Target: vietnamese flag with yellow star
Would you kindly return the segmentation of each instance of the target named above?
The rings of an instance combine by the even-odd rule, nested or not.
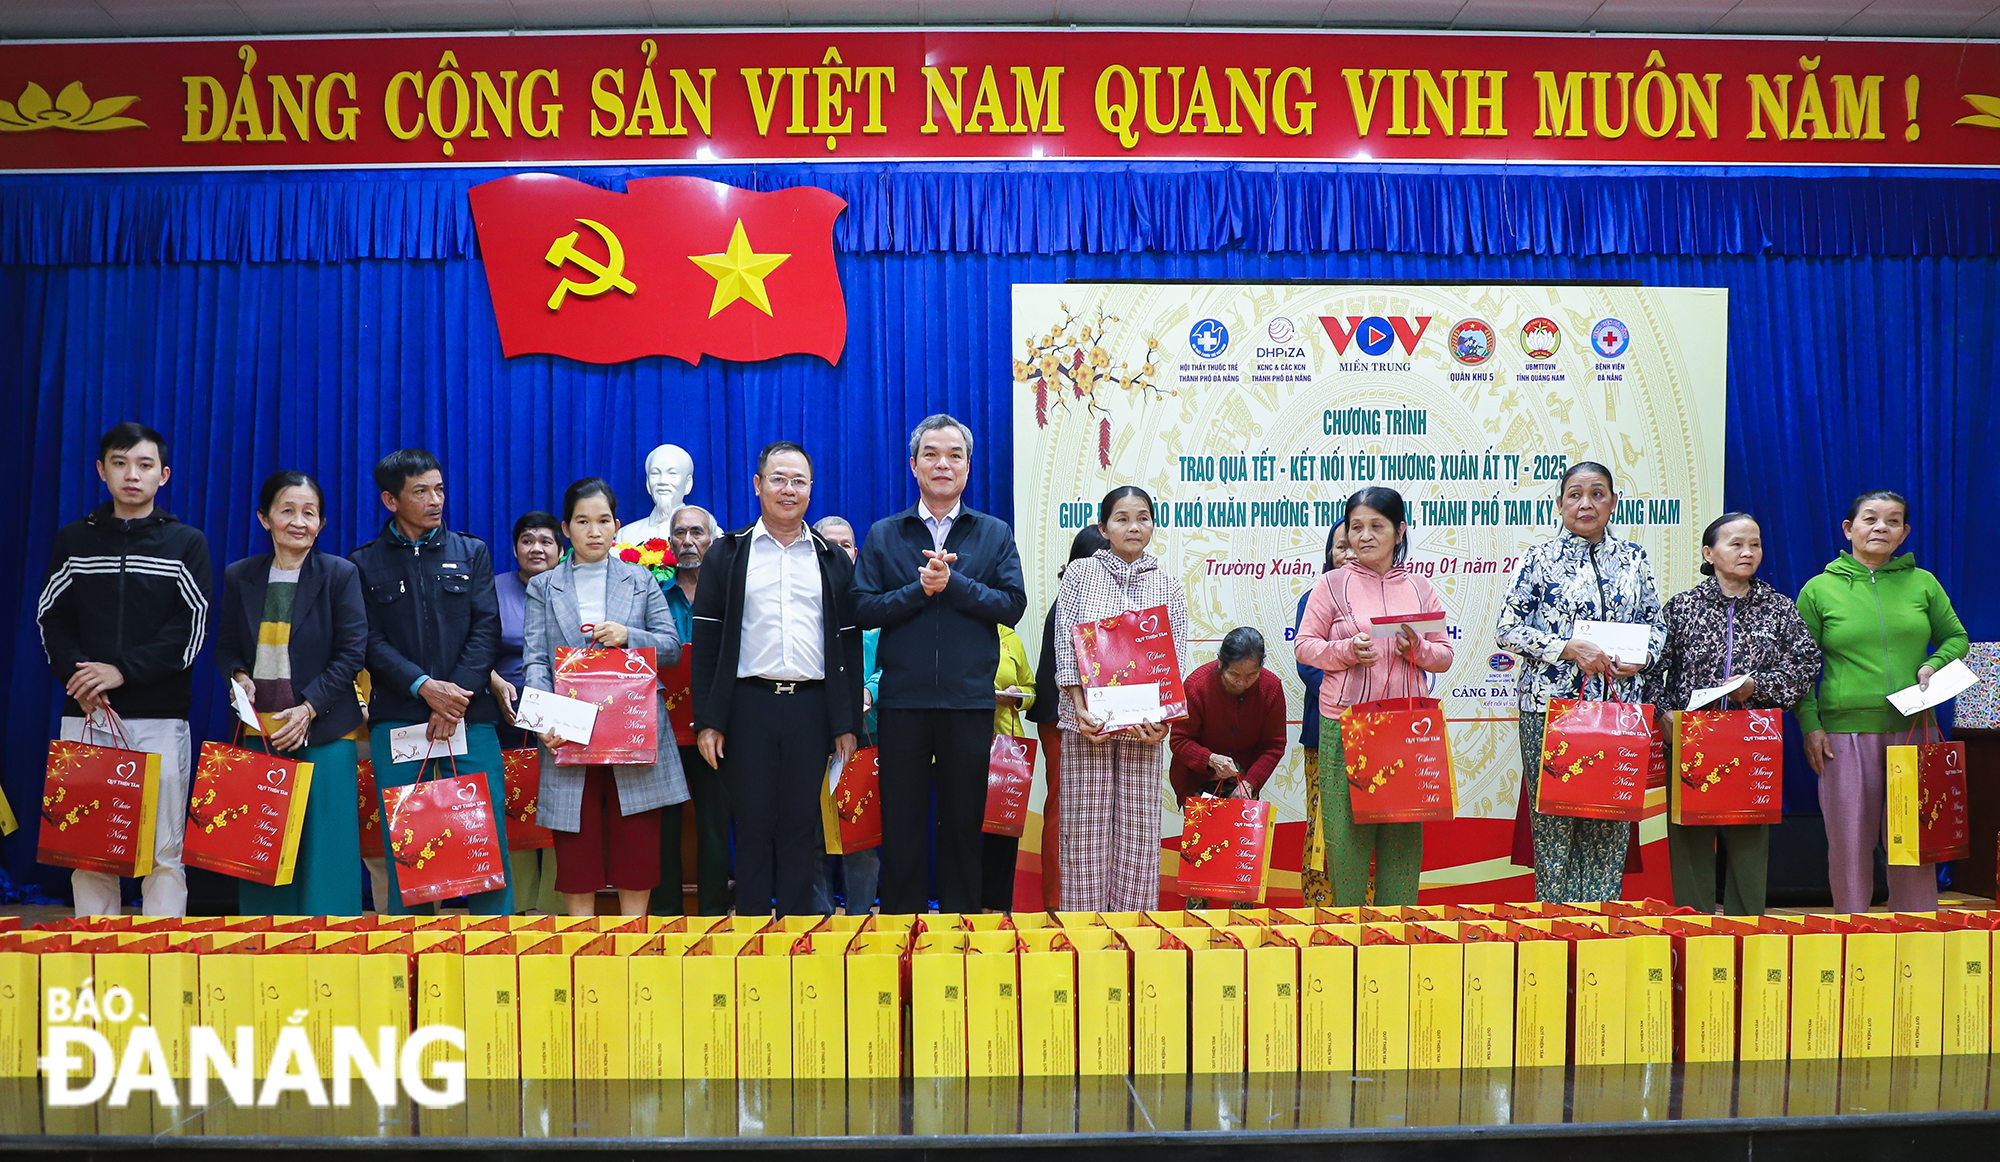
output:
[[[649,355],[669,355],[697,364],[705,354],[742,362],[804,352],[837,362],[844,347],[847,315],[833,255],[832,229],[846,201],[815,186],[760,193],[690,176],[632,180],[622,194],[550,174],[524,174],[481,184],[469,194],[504,354],[550,353],[592,363],[615,363]]]

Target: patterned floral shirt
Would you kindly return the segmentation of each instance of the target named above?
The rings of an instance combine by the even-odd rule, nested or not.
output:
[[[1655,659],[1664,651],[1665,639],[1661,598],[1644,548],[1606,533],[1595,546],[1565,528],[1556,538],[1530,547],[1502,605],[1496,628],[1496,643],[1503,649],[1521,656],[1524,662],[1517,683],[1517,704],[1523,712],[1544,713],[1549,699],[1579,697],[1584,683],[1581,669],[1560,657],[1579,619],[1650,624],[1649,650]],[[1644,674],[1610,683],[1620,701],[1640,700]],[[1591,697],[1602,697],[1600,682],[1591,682]]]
[[[1756,685],[1748,706],[1765,709],[1795,707],[1817,678],[1823,655],[1791,600],[1760,579],[1753,579],[1751,591],[1741,599],[1726,597],[1716,580],[1711,578],[1667,601],[1663,611],[1667,642],[1652,671],[1663,687],[1658,701],[1668,709],[1684,710],[1694,690],[1715,687],[1732,675],[1751,674]]]
[[[1155,556],[1144,552],[1136,562],[1126,562],[1107,549],[1100,549],[1092,556],[1072,563],[1064,569],[1053,620],[1057,686],[1068,688],[1080,683],[1070,631],[1079,624],[1162,605],[1166,606],[1182,677],[1190,674],[1187,651],[1189,638],[1187,599],[1182,581],[1162,571]],[[1066,692],[1051,692],[1058,700],[1058,720],[1063,729],[1076,729],[1074,703]]]

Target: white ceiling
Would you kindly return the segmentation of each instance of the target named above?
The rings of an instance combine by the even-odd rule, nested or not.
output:
[[[1237,26],[1869,36],[1873,37],[2000,37],[2000,0],[0,0],[0,38],[127,37],[670,27],[882,25],[907,26],[1000,25]]]

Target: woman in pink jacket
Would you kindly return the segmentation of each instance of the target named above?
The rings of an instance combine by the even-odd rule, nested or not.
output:
[[[1347,706],[1388,698],[1429,696],[1428,673],[1443,673],[1453,662],[1453,650],[1443,629],[1420,635],[1406,624],[1389,640],[1372,633],[1373,618],[1442,612],[1442,605],[1430,582],[1403,566],[1408,554],[1404,500],[1394,489],[1372,487],[1356,493],[1347,500],[1345,522],[1351,558],[1338,569],[1322,574],[1311,594],[1294,642],[1297,660],[1325,671],[1320,690],[1321,733],[1320,767],[1322,819],[1335,907],[1366,905],[1371,856],[1375,864],[1374,907],[1417,904],[1422,854],[1422,823],[1356,825],[1353,821],[1340,730],[1341,713]]]

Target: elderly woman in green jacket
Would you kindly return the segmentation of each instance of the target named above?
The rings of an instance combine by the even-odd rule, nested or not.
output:
[[[1908,501],[1892,491],[1866,492],[1854,501],[1841,530],[1852,546],[1802,587],[1797,604],[1800,615],[1824,654],[1824,668],[1817,689],[1809,690],[1797,709],[1808,759],[1819,776],[1819,797],[1827,831],[1829,870],[1836,912],[1865,912],[1871,904],[1873,853],[1884,832],[1886,747],[1907,741],[1916,721],[1898,714],[1886,697],[1912,684],[1926,686],[1937,670],[1968,653],[1968,636],[1935,575],[1916,567],[1912,554],[1895,555],[1910,533]],[[1891,910],[1933,911],[1938,903],[1935,865],[1888,867]]]

